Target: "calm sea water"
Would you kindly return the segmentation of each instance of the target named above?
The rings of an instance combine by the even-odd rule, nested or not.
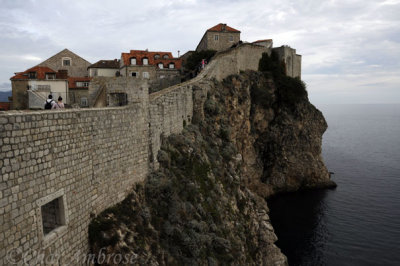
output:
[[[288,257],[290,265],[400,265],[400,105],[328,105],[317,107],[323,112],[329,127],[323,138],[323,157],[329,170],[335,173],[332,178],[339,186],[334,190],[322,190],[281,196],[269,201],[271,219],[279,240],[277,244]]]

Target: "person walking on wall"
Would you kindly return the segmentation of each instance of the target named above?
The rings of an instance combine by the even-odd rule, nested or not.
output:
[[[60,95],[58,98],[58,102],[54,103],[52,107],[52,109],[64,109],[64,105],[62,101],[62,97]]]
[[[52,96],[51,93],[48,97],[48,98],[45,103],[44,109],[52,109],[52,108],[55,103],[55,101],[54,101]]]

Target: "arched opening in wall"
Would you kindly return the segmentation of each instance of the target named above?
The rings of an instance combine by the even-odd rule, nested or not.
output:
[[[163,63],[158,63],[158,67],[159,69],[163,69],[164,67]]]
[[[160,55],[159,54],[155,54],[157,55],[154,55],[154,58],[155,60],[160,59]]]
[[[132,65],[136,65],[137,63],[137,61],[135,57],[131,57],[133,58],[130,58],[130,64]]]
[[[175,68],[175,64],[172,62],[170,63],[169,63],[168,67],[169,65],[169,69],[174,69]]]
[[[163,59],[169,59],[169,57],[166,53],[164,56],[163,54]]]
[[[146,57],[142,59],[142,64],[144,65],[148,65],[148,61],[149,62],[147,57]]]

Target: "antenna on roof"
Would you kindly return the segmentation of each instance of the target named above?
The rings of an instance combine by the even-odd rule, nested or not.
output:
[[[180,50],[176,51],[178,52],[178,59],[180,55]]]

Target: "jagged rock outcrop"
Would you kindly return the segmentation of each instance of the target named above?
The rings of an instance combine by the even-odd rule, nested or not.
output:
[[[107,210],[93,220],[88,231],[93,255],[101,251],[110,254],[121,254],[134,256],[134,263],[155,265],[287,265],[286,258],[275,245],[276,238],[268,216],[268,208],[265,198],[277,193],[333,185],[321,157],[321,137],[327,126],[322,114],[309,103],[305,92],[293,93],[291,86],[273,81],[269,74],[258,72],[247,72],[229,77],[222,82],[210,81],[202,84],[194,94],[194,111],[193,124],[186,126],[183,132],[164,139],[158,158],[160,169],[151,174],[145,182],[136,186],[128,198],[116,206]],[[295,83],[300,81],[288,80]]]

